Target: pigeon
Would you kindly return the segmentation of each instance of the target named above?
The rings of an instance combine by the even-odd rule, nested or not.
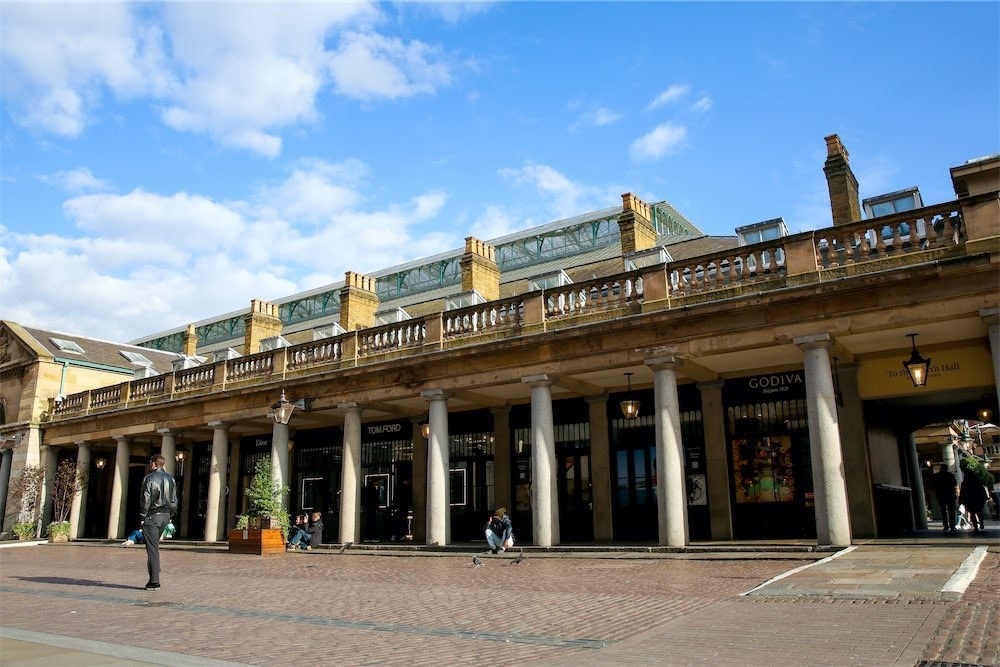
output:
[[[510,561],[510,564],[515,565],[519,564],[526,559],[522,548],[519,552],[518,556],[514,559]]]
[[[472,562],[475,567],[481,567],[483,564],[482,560],[477,556],[473,556]]]
[[[340,553],[344,553],[347,549],[353,546],[353,542],[349,540],[349,542],[344,543],[340,550]]]

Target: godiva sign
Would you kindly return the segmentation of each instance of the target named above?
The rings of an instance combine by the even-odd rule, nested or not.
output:
[[[927,348],[921,347],[921,354],[932,359],[932,364],[929,370],[927,385],[921,388],[914,387],[902,363],[907,356],[904,351],[889,355],[860,359],[858,374],[859,391],[862,399],[869,399],[989,385],[993,385],[992,360],[984,345],[972,345],[967,347]]]

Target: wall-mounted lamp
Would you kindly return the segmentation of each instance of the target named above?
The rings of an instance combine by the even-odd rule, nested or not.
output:
[[[980,396],[979,405],[976,412],[977,418],[982,422],[991,422],[993,417],[993,407],[994,400],[991,394],[985,393]]]
[[[630,377],[634,373],[628,372],[625,374],[628,384],[628,389],[627,398],[619,403],[623,414],[626,419],[633,419],[639,416],[640,402],[632,398],[631,393]]]
[[[907,360],[903,361],[903,365],[915,387],[922,387],[926,386],[929,367],[931,363],[931,359],[921,357],[915,345],[915,338],[918,334],[917,333],[906,334],[911,338],[912,348],[911,357]]]
[[[301,399],[291,402],[287,400],[283,388],[279,400],[271,406],[269,415],[278,423],[287,425],[294,409],[297,408],[304,410],[308,409],[306,399]]]
[[[428,440],[430,433],[430,426],[429,422],[421,422],[419,426],[420,427],[420,431],[424,440]]]
[[[98,470],[103,470],[107,464],[107,460],[103,458],[97,458],[95,461],[95,465]]]

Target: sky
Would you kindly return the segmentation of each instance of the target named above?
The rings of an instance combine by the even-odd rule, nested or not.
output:
[[[123,343],[248,307],[252,299],[272,300],[343,281],[345,271],[370,273],[464,246],[467,235],[486,240],[621,203],[625,191],[649,201],[668,201],[708,235],[732,235],[736,227],[781,216],[792,233],[832,225],[823,167],[826,135],[840,134],[864,198],[917,186],[926,205],[956,199],[948,170],[970,159],[1000,152],[1000,3],[994,2],[697,2],[283,2],[56,3],[0,1],[0,320]]]

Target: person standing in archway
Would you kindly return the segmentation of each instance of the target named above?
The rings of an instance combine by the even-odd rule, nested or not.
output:
[[[947,464],[941,464],[938,472],[934,474],[932,478],[936,496],[940,507],[944,529],[952,533],[957,532],[955,525],[956,518],[957,482],[955,475],[949,471]]]
[[[987,498],[986,488],[975,472],[967,467],[963,467],[964,476],[959,493],[959,500],[966,508],[969,514],[969,520],[976,534],[984,528],[983,518],[984,508]]]

